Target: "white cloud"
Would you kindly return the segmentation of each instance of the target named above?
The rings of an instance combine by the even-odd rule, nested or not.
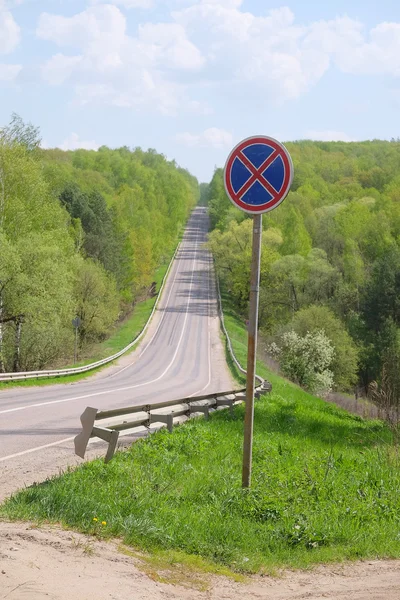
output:
[[[62,54],[56,54],[42,66],[42,73],[43,77],[46,82],[54,85],[58,85],[63,83],[70,77],[74,70],[82,60],[82,56],[66,56]]]
[[[202,115],[206,116],[214,113],[213,109],[208,103],[195,100],[190,100],[192,101],[188,101],[187,106],[188,112],[195,114]]]
[[[143,43],[147,47],[149,52],[151,52],[154,64],[163,64],[173,69],[197,69],[202,67],[205,61],[197,47],[188,40],[186,34],[185,30],[182,25],[170,23],[165,23],[153,24],[149,23],[139,27],[139,43]]]
[[[9,82],[14,80],[22,69],[22,65],[1,64],[0,62],[0,81],[4,81]]]
[[[267,16],[257,17],[251,13],[241,11],[234,7],[223,6],[219,3],[204,2],[173,13],[175,20],[186,28],[190,37],[198,41],[200,48],[206,56],[211,77],[220,78],[222,73],[224,80],[240,83],[249,87],[249,94],[258,95],[263,91],[269,93],[268,101],[296,98],[307,90],[309,86],[322,76],[330,63],[318,52],[311,53],[302,48],[302,42],[307,29],[295,25],[293,12],[286,7],[270,11]]]
[[[148,71],[144,70],[136,73],[136,80],[131,82],[127,85],[118,86],[105,83],[82,84],[76,86],[76,102],[82,106],[94,104],[100,104],[110,105],[122,108],[130,108],[144,110],[154,110],[166,115],[170,115],[176,112],[178,105],[177,91],[174,86],[164,82],[157,83]]]
[[[209,128],[199,134],[193,134],[189,132],[180,133],[175,136],[175,140],[179,143],[189,147],[210,147],[220,149],[231,147],[233,143],[233,137],[231,133],[225,130],[216,128]]]
[[[125,39],[126,23],[126,18],[117,7],[110,5],[89,8],[71,17],[67,17],[45,13],[40,16],[36,33],[39,38],[53,42],[59,46],[68,46],[80,48],[86,48],[89,52],[98,50],[95,44],[101,44],[104,50],[110,51],[120,48]]]
[[[304,138],[305,139],[320,141],[343,141],[345,142],[358,141],[353,138],[344,132],[338,131],[328,130],[318,131],[314,130],[310,130],[305,133]]]
[[[97,150],[101,146],[92,140],[90,141],[85,141],[80,139],[78,134],[73,132],[65,139],[59,147],[63,150],[73,150],[80,149],[93,150]]]
[[[127,9],[136,8],[147,9],[152,8],[154,4],[153,0],[89,0],[92,5],[104,3],[117,5]]]
[[[76,101],[82,105],[92,103],[157,110],[165,114],[175,114],[179,105],[186,103],[188,112],[192,111],[185,87],[178,77],[173,77],[172,72],[183,73],[201,69],[205,60],[195,45],[190,42],[183,27],[176,23],[145,24],[139,27],[136,38],[126,34],[126,18],[116,6],[108,5],[91,6],[86,10],[72,17],[66,17],[45,13],[41,15],[37,30],[38,37],[51,41],[60,46],[70,46],[79,51],[72,56],[61,53],[56,54],[42,66],[42,77],[50,84],[72,83],[76,92]]]
[[[238,8],[242,5],[243,1],[244,0],[200,0],[200,4],[204,4],[219,5],[220,7],[229,8]]]
[[[249,93],[260,94],[263,90],[268,93],[268,98],[280,101],[297,98],[307,92],[324,74],[333,63],[343,72],[376,74],[385,73],[392,76],[400,75],[400,23],[382,23],[368,33],[360,22],[347,17],[315,22],[300,27],[296,24],[293,12],[287,7],[269,11],[266,16],[258,16],[241,10],[232,3],[203,1],[173,13],[175,20],[186,28],[190,39],[195,40],[207,59],[208,73],[215,78],[223,76],[224,80],[248,85]]]
[[[20,28],[14,19],[10,11],[6,7],[5,3],[0,0],[0,54],[8,54],[14,50],[20,41]]]
[[[57,53],[42,66],[44,80],[55,85],[69,83],[75,88],[77,101],[82,104],[99,103],[160,111],[165,114],[176,114],[178,110],[208,114],[213,110],[193,96],[195,88],[230,86],[232,103],[243,101],[245,91],[249,110],[264,97],[266,104],[295,100],[309,91],[333,65],[347,73],[400,75],[400,23],[382,23],[369,31],[358,21],[345,17],[313,22],[300,26],[296,24],[294,13],[285,6],[258,16],[241,8],[242,0],[153,0],[159,5],[181,7],[171,13],[172,22],[138,24],[136,35],[128,34],[126,17],[118,7],[132,8],[151,4],[151,0],[118,0],[105,4],[98,0],[92,0],[89,8],[71,17],[43,13],[38,21],[37,36],[69,50]]]
[[[347,61],[343,60],[341,66],[342,70],[352,73],[361,73],[372,74],[381,73],[396,76],[400,76],[400,23],[383,23],[371,30],[370,37],[370,41],[360,44],[356,51],[350,55]]]

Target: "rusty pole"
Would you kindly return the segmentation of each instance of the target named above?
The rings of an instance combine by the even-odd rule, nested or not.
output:
[[[243,459],[242,480],[242,487],[246,488],[250,487],[251,481],[252,457],[253,430],[254,412],[254,395],[255,381],[258,320],[259,292],[261,247],[262,231],[262,214],[258,214],[253,216],[253,238],[250,289],[248,340],[247,375],[244,433]]]

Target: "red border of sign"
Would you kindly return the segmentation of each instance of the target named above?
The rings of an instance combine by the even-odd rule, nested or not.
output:
[[[250,137],[243,140],[233,148],[227,159],[224,170],[224,183],[226,192],[229,198],[234,205],[242,210],[251,214],[256,214],[268,212],[277,207],[286,197],[290,189],[293,179],[294,172],[292,160],[290,155],[286,148],[279,142],[276,139],[266,136],[259,135]],[[266,203],[256,206],[248,205],[240,199],[233,189],[230,177],[233,163],[235,159],[242,150],[254,144],[261,144],[265,143],[278,152],[282,159],[284,164],[285,172],[284,182],[280,191],[276,196]]]

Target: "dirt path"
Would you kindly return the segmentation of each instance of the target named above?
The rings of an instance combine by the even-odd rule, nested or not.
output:
[[[164,582],[156,581],[161,575],[143,566],[138,558],[133,558],[122,553],[116,542],[101,542],[86,536],[50,527],[36,528],[28,524],[0,522],[0,598],[11,600],[129,600],[241,600],[249,599],[278,600],[323,600],[400,600],[400,561],[377,561],[317,568],[307,572],[287,572],[279,579],[267,577],[252,577],[245,583],[237,583],[222,577],[215,577],[188,575],[175,568],[161,573]],[[166,582],[174,580],[175,586]],[[208,589],[199,592],[199,587]]]

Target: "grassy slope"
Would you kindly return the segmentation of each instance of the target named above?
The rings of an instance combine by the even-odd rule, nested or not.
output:
[[[253,483],[251,491],[241,490],[241,467],[244,406],[237,408],[233,419],[227,411],[215,413],[208,423],[202,420],[193,421],[169,434],[165,430],[133,445],[129,451],[118,454],[109,465],[97,460],[51,481],[25,490],[7,502],[0,510],[0,514],[9,517],[59,522],[82,531],[107,536],[121,536],[125,543],[148,550],[181,550],[188,554],[201,556],[239,571],[271,570],[281,566],[305,566],[311,563],[364,557],[400,557],[400,474],[397,448],[392,445],[391,434],[382,423],[363,420],[309,395],[294,385],[270,373],[260,363],[257,370],[273,381],[273,393],[256,404],[253,464]],[[244,363],[246,351],[246,332],[243,324],[226,304],[227,324],[238,356]]]

